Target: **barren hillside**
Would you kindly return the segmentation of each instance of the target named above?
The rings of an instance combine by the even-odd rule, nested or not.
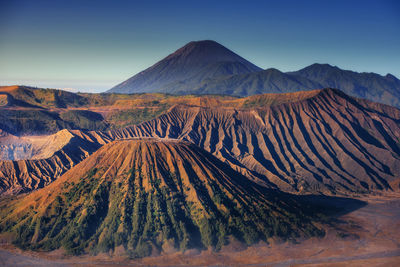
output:
[[[290,94],[283,95],[284,102],[268,106],[249,109],[237,108],[178,106],[156,119],[134,126],[108,133],[110,138],[116,139],[137,136],[167,137],[187,140],[201,147],[227,162],[235,169],[257,181],[271,187],[303,193],[308,192],[323,192],[327,193],[344,192],[360,192],[378,189],[391,190],[398,190],[398,182],[400,175],[400,162],[399,127],[400,111],[392,107],[350,97],[337,90],[326,89],[317,92],[308,92],[307,96],[299,97],[299,93],[292,94],[293,102],[290,101]],[[269,98],[269,94],[258,97]]]
[[[101,146],[114,140],[135,137],[155,137],[185,140],[195,144],[216,156],[244,175],[264,186],[299,193],[317,192],[330,194],[339,193],[369,192],[375,190],[399,190],[400,164],[399,125],[400,111],[392,107],[350,97],[338,90],[327,89],[283,94],[267,94],[245,98],[185,97],[168,99],[173,106],[160,116],[143,123],[117,130],[105,131],[72,131],[79,143],[75,149],[71,144],[68,152],[59,152],[72,160],[56,160],[57,164],[40,164],[49,159],[2,162],[8,168],[3,168],[3,191],[11,190],[15,185],[10,179],[36,185],[25,187],[31,189],[43,186],[53,180]],[[81,142],[93,145],[90,149],[79,149]],[[45,152],[37,151],[31,155],[46,155],[48,148]],[[10,155],[19,151],[10,148],[10,152],[4,153]],[[20,167],[32,164],[36,167],[30,168]],[[12,140],[7,135],[1,139]],[[26,149],[25,153],[29,154],[32,149]],[[43,168],[50,171],[42,172]],[[43,172],[45,178],[40,178]],[[58,173],[50,179],[53,173]]]
[[[106,252],[112,249],[126,250],[132,257],[140,257],[163,252],[169,253],[177,250],[214,248],[218,249],[234,240],[249,244],[270,238],[289,239],[319,235],[323,233],[314,222],[320,219],[315,211],[312,218],[308,215],[312,210],[312,206],[300,202],[293,196],[264,188],[253,183],[207,152],[193,144],[187,142],[155,139],[118,140],[104,146],[47,187],[9,201],[3,201],[0,207],[0,231],[12,233],[16,245],[24,248],[50,250],[62,248],[73,254],[88,252]]]

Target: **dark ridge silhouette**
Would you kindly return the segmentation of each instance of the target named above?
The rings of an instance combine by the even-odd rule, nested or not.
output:
[[[332,66],[328,64],[313,64],[298,71],[286,73],[288,74],[304,78],[317,82],[323,87],[336,88],[340,89],[347,94],[350,95],[371,100],[375,102],[379,102],[395,106],[400,107],[399,93],[400,85],[400,80],[390,74],[384,76],[374,73],[365,73],[367,72],[360,73],[347,70],[343,70],[335,66]]]
[[[161,92],[172,93],[181,89],[189,89],[196,83],[216,77],[227,76],[246,73],[262,70],[215,41],[206,40],[204,41],[190,42],[184,46],[149,68],[139,73],[106,92],[111,93],[124,93]],[[167,90],[168,87],[172,88]]]
[[[390,74],[384,76],[374,73],[362,73],[346,70],[327,64],[320,64],[316,63],[299,70],[285,73],[273,68],[263,70],[250,63],[215,41],[208,40],[204,41],[191,42],[152,66],[110,89],[107,93],[123,93],[156,92],[184,95],[189,94],[213,94],[239,96],[248,96],[267,93],[284,93],[305,90],[312,90],[324,88],[337,88],[349,95],[395,106],[400,108],[400,80]]]

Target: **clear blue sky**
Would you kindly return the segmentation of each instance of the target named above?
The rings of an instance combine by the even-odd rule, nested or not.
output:
[[[106,90],[151,65],[190,41],[195,40],[214,39],[262,68],[274,67],[284,71],[296,70],[316,62],[332,64],[344,69],[373,72],[381,74],[391,73],[400,78],[400,0],[361,1],[216,1],[81,1],[0,0],[0,84],[20,84],[59,88],[73,88],[82,91],[100,92]]]

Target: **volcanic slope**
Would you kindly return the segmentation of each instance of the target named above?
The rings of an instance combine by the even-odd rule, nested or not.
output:
[[[370,100],[400,107],[400,80],[390,73],[384,76],[374,73],[361,73],[341,69],[335,66],[315,63],[300,70],[285,73],[273,68],[263,70],[239,56],[215,41],[206,40],[189,43],[147,69],[137,74],[107,91],[109,93],[120,93],[159,92],[184,95],[191,94],[213,94],[237,96],[247,96],[266,93],[284,93],[302,90],[312,90],[324,88],[337,88],[352,96],[366,98]]]
[[[269,69],[260,71],[229,76],[219,77],[202,81],[194,85],[193,87],[184,89],[176,93],[185,94],[219,94],[239,96],[248,96],[267,93],[285,93],[294,92],[302,90],[319,89],[324,87],[319,83],[301,76],[291,75],[280,71],[276,69]]]
[[[393,75],[389,74],[382,76],[378,74],[369,72],[358,73],[353,71],[345,70],[339,68],[328,64],[313,64],[298,71],[285,73],[288,75],[295,77],[301,77],[315,82],[321,85],[321,88],[325,88],[329,87],[334,88],[338,88],[346,93],[346,94],[354,96],[368,99],[372,101],[379,102],[395,106],[400,108],[400,80]]]
[[[2,232],[11,232],[14,236],[16,244],[23,248],[50,250],[62,247],[71,253],[78,254],[84,252],[107,252],[123,246],[132,257],[139,257],[161,252],[170,252],[192,248],[220,248],[231,240],[236,240],[249,244],[272,237],[287,239],[316,235],[324,233],[307,216],[312,206],[305,206],[291,195],[267,189],[252,182],[209,153],[190,142],[154,139],[132,139],[115,141],[101,148],[49,186],[25,196],[20,196],[13,200],[2,202],[0,210],[0,228]]]
[[[284,94],[282,100],[279,94],[255,96],[242,103],[242,108],[216,108],[185,106],[177,106],[165,114],[153,120],[121,130],[108,132],[110,140],[135,136],[167,137],[187,140],[205,149],[247,176],[266,185],[286,191],[334,193],[368,192],[372,190],[398,190],[400,173],[400,130],[399,126],[400,110],[392,107],[350,97],[338,90],[326,89],[325,90]],[[265,103],[265,108],[243,108],[259,105]]]
[[[28,136],[19,137],[4,133],[0,138],[0,164],[2,167],[0,174],[1,187],[0,194],[13,194],[25,192],[40,188],[45,186],[56,179],[62,174],[78,163],[101,146],[121,137],[109,132],[70,130],[62,130],[52,135]],[[165,99],[176,105],[182,104],[207,107],[224,106],[248,109],[268,105],[274,105],[296,101],[308,98],[319,91],[301,92],[294,94],[270,94],[266,96],[254,96],[246,98],[217,97],[201,96],[176,97],[173,99]],[[142,96],[146,99],[146,94]]]
[[[9,135],[0,138],[0,194],[13,194],[25,192],[40,188],[46,186],[99,148],[103,142],[101,138],[95,139],[96,135],[84,135],[78,131],[62,130],[55,134],[47,136],[23,137],[17,137]]]
[[[75,107],[84,105],[88,103],[87,99],[86,99],[78,94],[62,90],[54,89],[48,89],[25,86],[19,86],[16,85],[12,86],[0,86],[0,96],[8,100],[3,102],[0,106],[11,106],[31,108],[58,108]]]
[[[177,104],[163,115],[139,125],[106,132],[71,131],[80,144],[85,143],[91,149],[83,149],[69,145],[66,153],[60,152],[66,160],[58,160],[48,164],[49,159],[54,158],[58,153],[47,159],[12,161],[2,161],[1,184],[2,192],[16,192],[34,189],[44,186],[85,158],[99,147],[114,140],[141,136],[183,139],[194,143],[231,165],[235,170],[264,185],[290,192],[308,193],[309,192],[336,193],[369,192],[375,190],[399,190],[399,154],[399,109],[350,97],[338,90],[327,89],[283,94],[267,94],[242,98],[181,97],[174,100]],[[0,139],[9,139],[6,134]]]
[[[215,41],[207,40],[202,41],[197,41],[189,43],[147,69],[139,73],[109,90],[108,92],[123,93],[154,92],[164,92],[173,93],[193,87],[193,84],[197,84],[203,80],[239,74],[249,73],[262,70],[261,69],[228,49]]]

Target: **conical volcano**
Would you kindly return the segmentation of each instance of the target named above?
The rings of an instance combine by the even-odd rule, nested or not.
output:
[[[178,91],[185,87],[189,88],[203,80],[223,76],[248,73],[261,70],[261,69],[215,41],[207,40],[203,41],[195,41],[189,43],[147,69],[139,73],[109,90],[108,92],[119,93],[165,92],[166,93],[173,93]]]
[[[274,237],[279,237],[285,239],[320,234],[321,232],[306,215],[306,207],[290,195],[266,189],[250,181],[207,152],[193,144],[181,141],[154,139],[132,139],[113,142],[104,146],[81,163],[74,167],[50,186],[2,205],[0,213],[1,231],[14,233],[15,244],[25,248],[50,250],[63,248],[72,253],[109,251],[122,246],[131,256],[145,256],[157,252],[193,248],[219,248],[234,240],[248,244]]]

